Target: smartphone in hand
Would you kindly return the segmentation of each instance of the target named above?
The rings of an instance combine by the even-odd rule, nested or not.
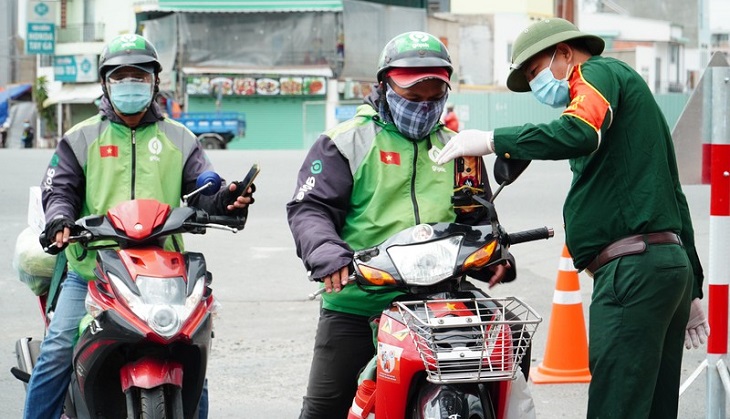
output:
[[[260,167],[259,167],[258,163],[254,163],[242,181],[236,183],[238,193],[242,196],[246,193],[253,183],[255,179],[258,175],[260,171]]]

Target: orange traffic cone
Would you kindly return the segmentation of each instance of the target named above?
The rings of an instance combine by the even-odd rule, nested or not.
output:
[[[529,376],[535,384],[552,383],[575,383],[590,382],[591,376],[588,366],[588,358],[587,337],[584,318],[577,270],[573,266],[572,258],[568,251],[567,246],[564,246],[560,262],[549,327],[544,360],[536,367],[531,368]]]

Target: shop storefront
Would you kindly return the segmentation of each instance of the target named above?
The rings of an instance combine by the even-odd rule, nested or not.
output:
[[[337,123],[339,117],[350,113],[352,104],[359,104],[374,83],[379,52],[389,39],[405,30],[424,30],[426,26],[426,9],[393,6],[354,0],[294,0],[271,2],[250,2],[234,0],[222,0],[215,2],[182,2],[170,0],[160,0],[140,5],[136,16],[143,34],[156,45],[164,71],[161,76],[161,89],[171,92],[187,112],[236,112],[245,114],[246,136],[236,138],[227,145],[231,149],[295,149],[308,147],[325,129]]]
[[[316,68],[311,67],[298,69],[280,69],[275,73],[252,72],[224,73],[222,69],[200,68],[184,68],[185,101],[190,112],[238,112],[244,114],[247,126],[245,137],[234,139],[228,148],[276,149],[294,149],[306,147],[324,129],[324,108],[328,85],[328,81],[332,76],[331,70],[326,67]]]

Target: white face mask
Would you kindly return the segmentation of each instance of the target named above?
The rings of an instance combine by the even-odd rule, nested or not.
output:
[[[557,108],[566,106],[570,103],[569,88],[569,84],[567,80],[567,75],[570,71],[570,67],[567,74],[565,79],[557,80],[554,76],[551,70],[551,66],[555,57],[557,48],[552,56],[549,64],[546,68],[539,72],[537,76],[530,81],[529,84],[533,94],[541,103]]]

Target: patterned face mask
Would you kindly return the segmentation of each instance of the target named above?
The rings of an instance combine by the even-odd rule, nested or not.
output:
[[[433,101],[414,102],[404,98],[391,89],[387,89],[386,94],[386,98],[394,124],[402,134],[411,139],[416,140],[422,139],[434,128],[439,121],[449,94],[437,100]]]

